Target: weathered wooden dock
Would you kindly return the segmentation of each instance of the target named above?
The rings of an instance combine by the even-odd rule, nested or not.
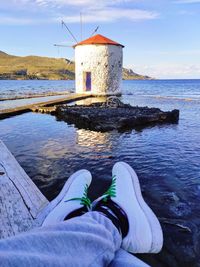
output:
[[[92,95],[88,94],[83,94],[71,93],[67,95],[63,97],[63,96],[57,99],[49,99],[51,98],[50,96],[48,101],[40,101],[33,104],[30,104],[18,106],[13,108],[11,107],[5,109],[1,109],[0,112],[0,119],[2,119],[10,117],[16,115],[22,114],[26,112],[33,111],[36,109],[38,109],[38,107],[51,106],[59,104],[68,103],[92,97]]]
[[[17,233],[28,231],[28,230],[41,225],[44,219],[48,213],[53,207],[46,198],[40,191],[37,187],[25,172],[5,145],[1,140],[0,142],[0,223],[0,238],[4,238],[16,235]]]
[[[41,225],[47,215],[55,206],[59,202],[59,198],[57,198],[57,202],[50,203],[33,182],[20,165],[2,141],[0,139],[0,223],[0,239],[16,235],[16,234],[27,231],[33,228]],[[6,118],[45,107],[51,107],[57,104],[68,103],[84,99],[91,97],[91,95],[79,94],[69,94],[64,97],[52,100],[31,104],[24,106],[19,106],[19,107],[0,110],[0,119]]]

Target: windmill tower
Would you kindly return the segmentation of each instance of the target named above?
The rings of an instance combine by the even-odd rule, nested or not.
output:
[[[66,26],[65,27],[73,39],[76,43],[73,47],[75,50],[75,75],[76,93],[85,94],[99,95],[103,96],[110,95],[121,95],[122,68],[123,64],[123,50],[124,46],[102,35],[98,34],[78,43],[76,38],[71,31],[67,25],[62,20],[62,26]],[[81,37],[82,35],[82,14],[81,16]],[[54,45],[60,47],[70,47],[63,45]],[[92,35],[99,29],[99,25],[95,30]]]
[[[120,95],[121,93],[122,68],[123,62],[123,48],[124,46],[103,36],[99,34],[90,38],[78,43],[74,45],[75,53],[75,61],[76,89],[76,93],[86,94],[101,95]]]

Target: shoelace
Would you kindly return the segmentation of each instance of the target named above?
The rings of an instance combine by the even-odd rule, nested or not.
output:
[[[80,198],[73,198],[65,201],[65,202],[74,201],[80,201],[80,204],[85,206],[89,209],[91,209],[91,201],[88,197],[87,194],[88,196],[88,190],[89,186],[86,184],[84,188],[84,192],[82,197]]]
[[[105,201],[109,200],[107,199],[111,197],[116,197],[116,176],[114,176],[116,175],[112,176],[112,182],[110,186],[107,191],[103,194],[103,201],[107,202]]]

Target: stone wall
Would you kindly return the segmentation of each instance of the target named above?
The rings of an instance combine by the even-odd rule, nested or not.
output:
[[[75,64],[76,64],[75,68],[76,72],[76,93],[86,93],[85,86],[85,78],[84,72],[91,72],[92,88],[92,93],[98,95],[113,95],[120,94],[121,90],[120,89],[122,77],[122,70],[123,60],[122,47],[114,45],[80,45],[75,48]]]

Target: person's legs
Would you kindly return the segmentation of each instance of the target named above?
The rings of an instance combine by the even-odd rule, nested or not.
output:
[[[117,229],[110,220],[98,212],[89,212],[79,217],[73,218],[63,222],[43,227],[27,233],[22,234],[12,238],[0,241],[0,266],[5,267],[18,267],[31,266],[35,267],[42,266],[54,267],[79,266],[83,267],[86,266],[108,266],[115,256],[115,252],[120,248],[122,239]]]
[[[100,199],[96,201],[92,207],[96,211],[88,212],[91,208],[90,201],[87,196],[87,190],[91,180],[91,174],[85,170],[75,173],[66,183],[61,193],[51,204],[54,208],[49,214],[45,220],[42,227],[31,232],[20,235],[13,238],[0,241],[0,266],[6,267],[41,266],[108,266],[112,261],[112,264],[122,264],[122,259],[130,266],[141,263],[140,261],[123,251],[119,250],[122,245],[127,251],[136,252],[158,252],[162,246],[162,231],[156,217],[144,201],[141,195],[139,184],[136,174],[123,163],[117,163],[112,170],[115,177],[111,186],[105,194]]]
[[[87,196],[87,190],[91,180],[91,175],[87,170],[82,170],[75,173],[68,179],[59,195],[51,202],[47,208],[50,211],[43,223],[43,227],[31,231],[12,238],[0,241],[0,266],[5,267],[18,267],[31,266],[35,267],[44,266],[50,266],[54,267],[65,266],[108,266],[113,259],[116,251],[120,248],[122,238],[119,232],[112,222],[102,214],[98,212],[88,212],[90,209],[90,201]]]

